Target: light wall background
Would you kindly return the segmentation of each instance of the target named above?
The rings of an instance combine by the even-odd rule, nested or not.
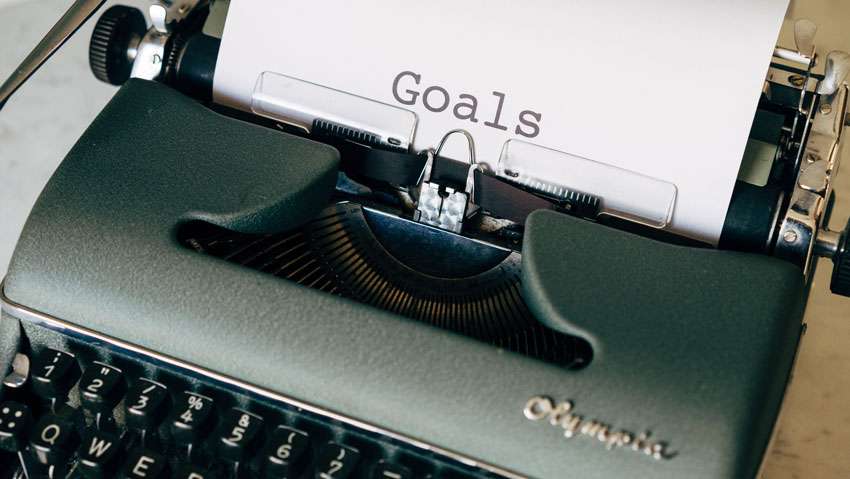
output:
[[[46,181],[74,142],[115,91],[113,87],[97,82],[88,70],[87,47],[93,22],[89,22],[0,112],[0,276],[4,275],[15,243],[29,211]],[[808,331],[803,341],[793,382],[788,392],[775,442],[768,455],[764,473],[766,479],[850,478],[850,299],[834,297],[828,291],[830,264],[823,260],[812,289],[806,318]],[[71,0],[0,0],[0,77],[5,78],[68,6]],[[793,45],[790,18],[810,18],[820,26],[817,43],[822,54],[835,48],[850,51],[850,0],[797,0],[792,4],[780,40],[783,45]],[[833,216],[833,228],[841,229],[850,215],[850,173],[845,171],[838,179],[836,190],[839,195]],[[143,0],[120,2],[141,7],[149,3]],[[845,163],[850,162],[849,147],[845,152]]]

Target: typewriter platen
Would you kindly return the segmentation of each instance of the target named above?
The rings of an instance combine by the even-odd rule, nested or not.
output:
[[[3,287],[2,351],[6,369],[0,415],[1,472],[9,477],[424,477],[754,477],[770,440],[802,328],[801,317],[816,254],[834,258],[833,292],[848,294],[847,234],[825,230],[846,114],[847,54],[815,55],[812,25],[799,22],[795,49],[777,48],[752,130],[750,158],[768,153],[768,167],[739,180],[718,250],[600,213],[600,198],[575,192],[556,196],[445,158],[389,147],[349,125],[316,122],[308,133],[277,122],[217,108],[208,102],[225,2],[175,2],[151,7],[151,29],[140,11],[116,6],[99,17],[89,56],[95,77],[124,86],[75,146],[44,190],[25,228]],[[31,59],[36,66],[101,2],[79,1]],[[5,96],[19,86],[25,74],[0,88]],[[811,73],[816,61],[826,62],[825,75]]]

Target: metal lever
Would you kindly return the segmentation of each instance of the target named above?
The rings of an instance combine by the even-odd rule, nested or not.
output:
[[[817,93],[823,95],[833,95],[838,89],[850,73],[850,54],[845,52],[836,50],[829,53],[827,57],[824,76],[817,89]]]
[[[810,58],[814,56],[815,45],[814,44],[814,39],[818,29],[816,24],[810,20],[806,19],[798,19],[794,25],[794,31],[795,45],[798,52]]]
[[[30,364],[29,357],[18,352],[13,359],[12,370],[2,381],[2,385],[11,389],[18,389],[24,386],[29,378]]]
[[[54,53],[101,7],[105,0],[75,0],[72,5],[5,82],[0,87],[0,111],[14,92]]]
[[[815,60],[815,50],[814,39],[817,32],[817,25],[809,19],[800,19],[795,22],[794,27],[794,37],[796,50],[792,50],[787,48],[777,46],[772,56],[800,64],[808,70],[814,66]]]

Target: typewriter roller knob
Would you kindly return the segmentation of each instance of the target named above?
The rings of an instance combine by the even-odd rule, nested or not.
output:
[[[838,235],[832,259],[834,264],[830,287],[831,291],[835,294],[850,297],[850,220],[842,233],[833,233]]]
[[[102,81],[115,85],[121,85],[129,79],[135,57],[136,48],[147,31],[146,21],[143,13],[138,9],[126,6],[116,5],[105,11],[96,24],[91,39],[89,47],[89,57],[90,67],[95,77]]]
[[[815,243],[814,254],[822,257],[831,258],[834,265],[831,280],[830,289],[835,294],[850,297],[850,219],[848,223],[843,231],[839,232],[823,228],[818,232]]]

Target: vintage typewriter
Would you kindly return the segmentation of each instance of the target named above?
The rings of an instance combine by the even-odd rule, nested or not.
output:
[[[817,256],[833,258],[832,292],[850,296],[850,234],[826,229],[846,115],[848,54],[816,55],[811,22],[797,22],[795,48],[776,48],[750,136],[768,162],[759,181],[738,181],[718,249],[673,236],[604,210],[605,199],[588,192],[548,190],[505,173],[389,144],[366,130],[317,118],[309,131],[219,107],[211,103],[211,86],[227,3],[186,0],[153,4],[149,23],[140,10],[115,5],[100,16],[91,40],[90,61],[95,77],[122,87],[73,148],[43,191],[23,231],[3,287],[0,329],[0,477],[271,478],[682,478],[755,477],[769,444],[804,326],[801,318]],[[78,0],[0,91],[0,105],[104,2]],[[826,65],[823,75],[812,73],[816,62]]]

